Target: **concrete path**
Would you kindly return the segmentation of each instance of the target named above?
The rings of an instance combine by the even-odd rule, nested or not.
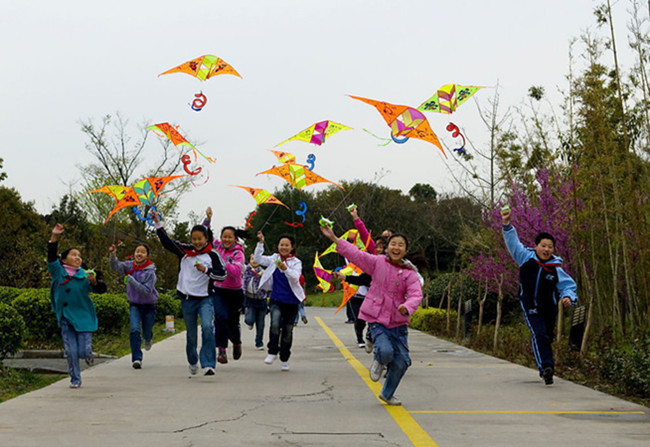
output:
[[[410,331],[409,338],[413,363],[397,391],[404,407],[386,407],[376,397],[380,384],[369,381],[367,369],[372,357],[356,346],[352,326],[344,323],[344,316],[328,308],[307,308],[309,324],[296,327],[290,372],[281,372],[279,362],[270,366],[263,364],[264,352],[253,349],[253,333],[244,327],[244,353],[242,359],[218,366],[216,376],[189,375],[184,353],[185,333],[156,344],[145,356],[143,370],[132,370],[129,356],[84,370],[81,389],[69,389],[67,378],[50,386],[0,404],[0,447],[109,446],[324,446],[526,446],[650,446],[650,409],[557,378],[553,386],[544,386],[536,371],[493,358],[416,331]]]

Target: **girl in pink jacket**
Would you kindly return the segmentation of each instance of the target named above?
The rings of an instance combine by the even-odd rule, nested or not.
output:
[[[386,379],[379,397],[383,401],[389,405],[402,405],[394,393],[411,362],[409,355],[407,336],[408,332],[409,315],[416,311],[422,299],[422,290],[416,267],[406,259],[408,240],[404,235],[394,234],[389,238],[385,255],[375,255],[364,252],[343,239],[339,239],[330,227],[321,227],[322,234],[337,244],[336,251],[372,277],[371,284],[359,312],[359,317],[368,323],[374,343],[374,359],[369,371],[371,380],[378,381],[384,369],[388,368]]]
[[[242,284],[245,265],[244,247],[238,240],[248,238],[247,232],[231,226],[227,226],[221,229],[220,239],[215,239],[213,243],[215,249],[222,257],[227,275],[224,281],[215,283],[215,294],[213,298],[215,331],[215,343],[218,350],[217,361],[225,365],[228,361],[226,350],[229,339],[233,345],[233,359],[238,360],[242,354],[240,318],[244,297]],[[212,215],[212,209],[208,206],[203,224],[209,228]]]

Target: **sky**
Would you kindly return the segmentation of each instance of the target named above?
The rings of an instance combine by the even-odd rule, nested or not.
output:
[[[321,146],[292,141],[281,147],[304,163],[308,154],[316,154],[314,172],[335,182],[356,180],[375,181],[377,172],[384,172],[378,184],[407,192],[415,183],[429,183],[440,193],[457,191],[440,151],[429,143],[413,139],[404,144],[383,146],[363,128],[386,139],[390,132],[376,109],[346,96],[353,95],[417,107],[444,84],[499,86],[500,101],[505,107],[521,105],[531,85],[543,86],[551,102],[561,100],[557,88],[566,88],[569,40],[594,27],[592,0],[504,1],[373,0],[287,1],[121,1],[104,2],[39,0],[4,2],[0,16],[0,128],[3,139],[0,157],[8,177],[2,184],[17,189],[23,200],[33,202],[40,213],[48,213],[70,189],[79,189],[84,173],[78,168],[93,162],[80,122],[118,113],[129,121],[134,139],[139,133],[138,124],[168,122],[179,125],[186,136],[204,153],[218,159],[209,169],[211,180],[183,195],[179,218],[184,221],[190,211],[201,214],[208,205],[215,209],[214,224],[241,226],[256,203],[248,194],[228,185],[246,185],[271,191],[284,185],[279,177],[255,174],[279,163],[268,150],[317,121],[332,120],[354,128],[332,136]],[[446,145],[455,147],[455,141],[445,129],[451,119],[478,145],[487,143],[486,131],[477,107],[487,108],[495,89],[482,89],[453,115],[427,113],[432,128]],[[203,83],[185,74],[157,75],[161,72],[206,53],[223,58],[243,76],[217,76]],[[154,134],[147,139],[142,174],[160,154],[161,148]],[[192,111],[188,104],[200,90],[209,98],[202,112]],[[620,0],[612,9],[626,17],[627,4]],[[621,45],[625,40],[623,19],[619,35]],[[313,185],[306,190],[317,191],[327,186]]]

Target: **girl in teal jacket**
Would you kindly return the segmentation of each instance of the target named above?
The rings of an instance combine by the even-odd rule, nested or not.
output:
[[[89,292],[102,293],[106,291],[106,284],[98,280],[93,270],[83,270],[80,250],[73,248],[67,249],[57,257],[57,244],[58,238],[64,231],[62,224],[57,224],[52,230],[51,237],[48,243],[47,266],[52,279],[50,290],[51,306],[56,315],[60,327],[71,380],[70,388],[80,388],[81,382],[79,359],[83,358],[90,364],[92,360],[92,340],[91,333],[97,330],[97,318],[94,305],[89,296]]]

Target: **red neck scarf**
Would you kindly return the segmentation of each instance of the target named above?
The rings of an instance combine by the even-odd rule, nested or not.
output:
[[[278,253],[280,256],[280,260],[283,262],[290,258],[295,257],[295,254],[291,254],[287,256],[286,257]]]
[[[197,250],[193,248],[188,250],[189,249],[183,249],[183,250],[188,257],[192,257],[211,252],[213,249],[212,243],[208,243],[204,248],[198,251]]]
[[[153,264],[151,260],[147,259],[142,263],[143,264],[137,265],[135,261],[133,261],[131,270],[126,273],[126,275],[130,275],[136,271],[141,270]]]
[[[538,261],[540,260],[535,259],[535,260],[540,267],[547,272],[551,273],[552,271],[550,267],[559,267],[562,265],[558,263],[545,263]]]

